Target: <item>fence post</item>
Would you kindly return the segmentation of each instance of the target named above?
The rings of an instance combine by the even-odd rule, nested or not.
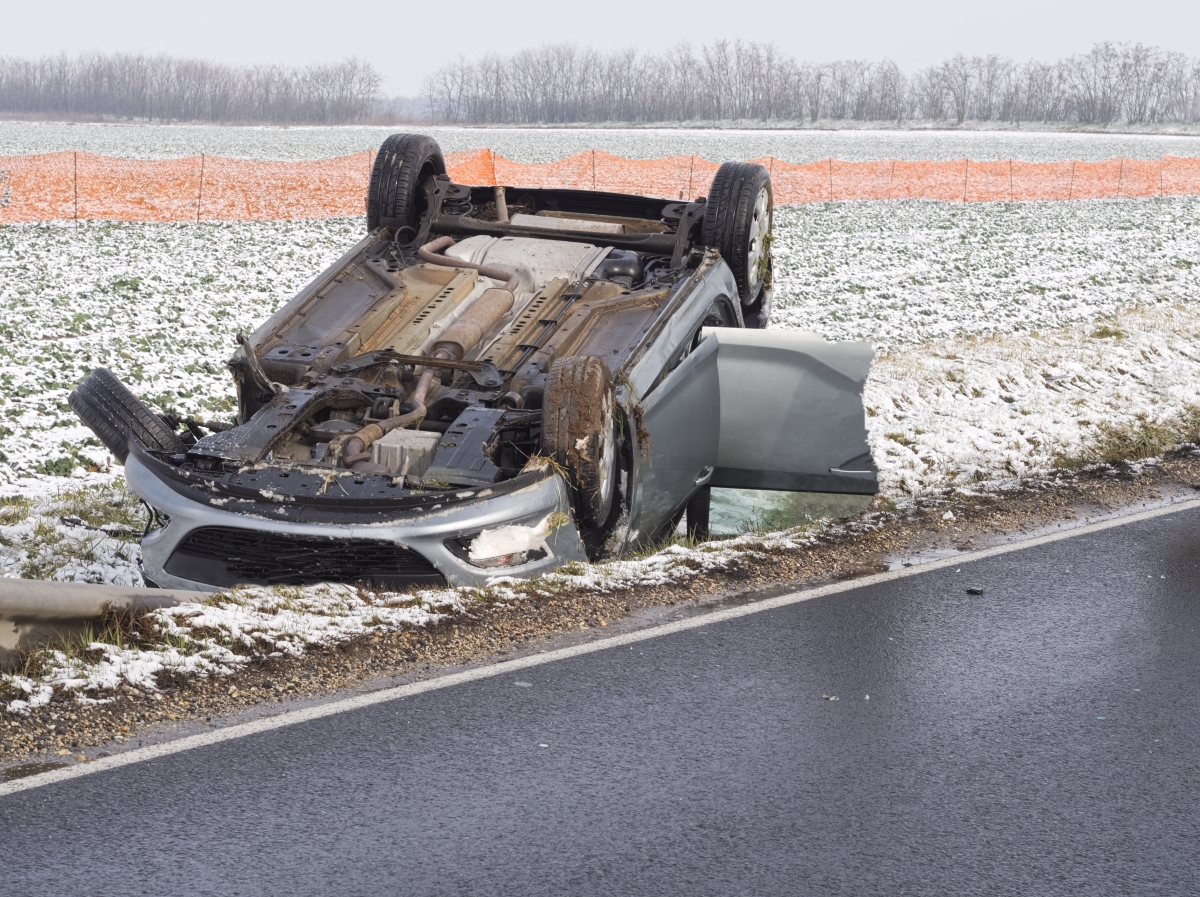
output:
[[[596,190],[596,173],[595,152],[595,148],[591,152],[591,162],[592,184],[592,190]]]
[[[73,193],[74,217],[75,227],[78,227],[79,214],[78,211],[78,151],[73,151]]]
[[[1068,195],[1067,199],[1070,200],[1073,198],[1073,178],[1076,162],[1075,160],[1072,160],[1069,183]]]
[[[203,191],[205,164],[205,155],[202,151],[201,158],[201,165],[197,203],[196,222],[199,223],[201,219],[201,210]]]
[[[694,189],[693,185],[694,171],[694,163],[695,157],[693,153],[689,158],[689,173],[688,196],[688,201],[691,202],[694,197]]]
[[[967,202],[969,171],[969,159],[966,159],[964,169],[964,181],[963,202]]]
[[[833,189],[832,168],[832,157],[829,157],[828,161],[829,193],[829,201],[833,201],[834,197]]]
[[[1013,175],[1013,161],[1010,157],[1009,163],[1010,175],[1010,203],[1014,201],[1015,196],[1014,192]]]

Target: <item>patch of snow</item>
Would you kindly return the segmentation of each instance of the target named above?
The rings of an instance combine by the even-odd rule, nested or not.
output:
[[[203,676],[229,676],[254,659],[269,656],[297,656],[312,648],[327,646],[373,631],[389,631],[409,626],[425,626],[465,607],[466,593],[449,590],[409,594],[371,593],[352,586],[327,584],[300,588],[243,588],[210,598],[206,603],[188,603],[155,611],[149,617],[161,634],[160,643],[146,649],[95,642],[88,646],[86,658],[56,651],[47,659],[49,672],[38,678],[8,674],[0,675],[0,681],[27,695],[3,705],[10,713],[22,713],[48,702],[55,692],[73,692],[81,699],[98,700],[125,686],[151,692],[157,689],[157,677],[164,673]]]
[[[831,158],[853,161],[902,160],[1019,159],[1028,161],[1099,160],[1114,158],[1157,159],[1164,155],[1200,156],[1200,138],[1193,126],[1171,124],[1173,134],[1097,132],[1087,133],[1005,128],[1002,123],[974,123],[956,130],[947,130],[942,123],[925,123],[931,130],[883,128],[877,123],[822,121],[815,128],[808,122],[762,124],[723,122],[700,128],[683,126],[527,127],[454,127],[419,125],[419,131],[436,139],[445,153],[489,148],[504,157],[517,162],[551,162],[584,150],[599,150],[628,158],[651,159],[692,154],[716,163],[774,156],[785,161],[804,164]],[[223,125],[32,122],[0,122],[0,156],[78,150],[129,158],[178,158],[202,153],[240,158],[286,160],[330,158],[378,148],[395,127],[349,126],[227,126]],[[697,185],[696,194],[703,194],[705,185]]]
[[[546,539],[551,530],[553,515],[549,515],[534,526],[511,524],[485,529],[472,540],[469,551],[469,560],[474,561],[497,558],[508,555],[538,550],[546,548]]]

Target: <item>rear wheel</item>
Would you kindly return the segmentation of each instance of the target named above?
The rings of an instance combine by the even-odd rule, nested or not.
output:
[[[617,490],[618,469],[617,458],[616,402],[611,373],[603,360],[592,356],[569,356],[554,361],[548,374],[543,400],[543,451],[566,471],[571,483],[580,522],[592,530],[603,529],[610,520]]]
[[[106,368],[97,368],[89,374],[69,396],[68,401],[73,410],[122,464],[126,461],[130,435],[145,448],[175,453],[187,451],[185,444],[160,416],[151,411]]]
[[[686,517],[687,533],[690,538],[701,541],[707,540],[710,536],[711,487],[703,486],[695,492],[689,500],[686,507]]]
[[[425,207],[426,199],[424,185],[431,176],[447,174],[443,155],[436,141],[424,135],[397,134],[389,137],[382,144],[374,162],[367,194],[366,212],[368,232],[384,225],[396,229],[407,227],[415,230]]]
[[[773,217],[773,195],[769,173],[762,165],[728,162],[719,168],[710,188],[703,226],[703,243],[718,249],[734,274],[743,308],[743,314],[747,327],[764,327],[768,321],[772,284],[771,232]]]

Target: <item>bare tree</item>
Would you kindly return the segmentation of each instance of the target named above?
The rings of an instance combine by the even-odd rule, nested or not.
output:
[[[571,44],[546,45],[510,55],[458,56],[424,79],[419,107],[429,119],[457,122],[559,123],[588,121],[811,120],[903,121],[911,118],[940,121],[1078,122],[1097,125],[1200,121],[1200,61],[1140,44],[1099,43],[1087,53],[1052,62],[1031,61],[1020,65],[999,55],[968,57],[961,54],[909,76],[891,61],[840,60],[817,64],[788,58],[771,43],[719,40],[703,46],[677,45],[658,55],[630,49],[603,52]],[[415,108],[412,101],[382,100],[382,78],[370,63],[352,58],[333,65],[236,67],[205,60],[123,53],[38,58],[0,57],[0,115],[109,119],[333,124],[365,121]]]
[[[352,58],[337,64],[294,69],[275,66],[237,67],[204,60],[119,53],[48,57],[42,59],[0,58],[0,114],[47,115],[71,118],[288,123],[339,123],[363,121],[375,114],[383,79],[370,63]]]
[[[1121,54],[1117,45],[1107,42],[1097,45],[1087,54],[1070,58],[1063,65],[1063,72],[1067,90],[1067,100],[1071,112],[1080,122],[1107,124],[1117,119],[1124,91]]]

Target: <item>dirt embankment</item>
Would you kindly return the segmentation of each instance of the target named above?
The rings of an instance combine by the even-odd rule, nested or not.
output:
[[[1143,469],[1136,475],[1107,472],[1089,473],[1000,495],[928,503],[906,515],[889,515],[876,528],[845,527],[845,531],[821,537],[815,545],[774,553],[670,585],[605,592],[588,591],[529,598],[509,605],[479,605],[441,625],[375,634],[295,658],[261,660],[229,678],[160,680],[161,692],[152,695],[127,688],[106,704],[79,705],[73,697],[62,696],[24,716],[0,714],[0,767],[8,767],[8,776],[21,774],[27,762],[81,762],[140,743],[164,740],[186,731],[246,715],[279,712],[346,692],[371,690],[437,674],[444,669],[491,662],[538,650],[548,643],[600,637],[616,630],[649,625],[679,605],[717,602],[875,573],[899,562],[946,550],[968,551],[1006,542],[1033,532],[1072,527],[1093,519],[1200,495],[1200,459],[1188,452]]]

